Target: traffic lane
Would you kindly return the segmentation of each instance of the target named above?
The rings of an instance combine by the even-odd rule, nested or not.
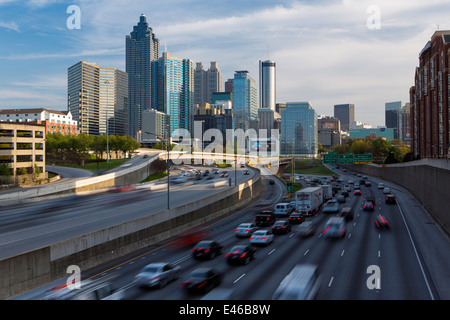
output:
[[[88,170],[61,166],[49,165],[51,166],[47,166],[48,171],[50,171],[56,173],[60,175],[62,179],[71,178],[80,178],[91,177],[93,174],[93,172]]]
[[[38,224],[28,225],[22,228],[20,228],[0,234],[0,256],[4,257],[47,245],[73,237],[95,231],[113,225],[140,218],[161,210],[161,208],[166,208],[167,202],[165,191],[144,192],[132,192],[121,195],[109,195],[104,199],[99,195],[99,202],[85,207],[77,207],[75,212],[68,207],[65,215],[57,214],[54,215],[55,219],[49,217],[45,222],[40,219]],[[220,192],[222,188],[211,189],[199,184],[198,185],[175,187],[171,189],[170,196],[171,194],[170,205],[173,207],[189,202],[196,198],[200,199],[207,196]],[[107,201],[103,201],[117,197],[117,199]]]

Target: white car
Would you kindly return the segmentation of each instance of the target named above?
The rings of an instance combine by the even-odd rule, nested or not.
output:
[[[238,237],[250,237],[258,228],[252,223],[241,223],[235,230],[235,235]]]
[[[391,192],[390,188],[386,187],[383,189],[383,193],[386,194],[392,193]]]
[[[378,185],[378,189],[384,189],[385,187],[383,183],[379,183]]]
[[[322,210],[322,212],[327,213],[335,213],[339,212],[339,205],[337,201],[338,200],[333,199],[328,201],[327,201]]]
[[[274,237],[271,231],[272,230],[259,230],[255,232],[254,232],[252,236],[250,238],[250,243],[253,244],[262,244],[267,246],[268,245],[273,242],[273,239]]]
[[[144,267],[139,274],[135,276],[135,281],[138,286],[157,287],[161,288],[165,286],[170,282],[179,278],[181,270],[180,266],[169,264],[171,263],[160,262],[162,263],[152,263]]]

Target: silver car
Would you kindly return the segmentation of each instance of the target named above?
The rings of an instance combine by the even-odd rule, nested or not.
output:
[[[238,237],[250,237],[258,228],[252,223],[241,223],[235,230],[235,235]]]
[[[157,287],[161,288],[165,286],[170,282],[179,278],[180,273],[181,269],[180,266],[176,266],[169,263],[161,262],[159,263],[152,263],[144,267],[141,271],[135,278],[135,282],[138,286]]]
[[[339,205],[337,201],[338,200],[333,199],[328,201],[327,201],[323,208],[322,212],[327,213],[337,213],[339,210]]]

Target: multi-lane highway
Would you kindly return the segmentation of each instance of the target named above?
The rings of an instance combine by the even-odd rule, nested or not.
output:
[[[397,204],[386,204],[382,190],[377,188],[379,180],[369,177],[372,187],[361,186],[362,195],[350,195],[340,207],[353,207],[354,219],[347,222],[345,238],[331,239],[324,236],[325,222],[335,215],[320,212],[315,216],[306,218],[317,225],[316,233],[309,238],[300,237],[299,225],[293,225],[292,231],[284,235],[276,235],[274,242],[266,247],[256,247],[255,259],[246,265],[228,265],[224,254],[236,244],[248,244],[250,240],[235,237],[234,229],[242,222],[251,222],[262,206],[279,202],[286,188],[281,181],[274,179],[276,184],[268,184],[269,178],[264,177],[267,191],[259,201],[203,226],[209,238],[218,241],[224,248],[224,253],[210,260],[200,261],[193,258],[189,247],[179,248],[177,238],[170,239],[113,262],[83,272],[83,278],[98,280],[109,275],[116,275],[114,285],[123,289],[125,299],[135,300],[148,299],[164,300],[201,299],[204,295],[189,295],[180,287],[191,271],[199,267],[211,267],[219,271],[224,278],[219,288],[227,289],[232,298],[243,300],[264,300],[271,299],[275,290],[283,279],[295,265],[308,263],[319,266],[320,286],[316,299],[328,300],[337,299],[359,299],[416,300],[449,299],[450,242],[447,236],[407,191],[385,181],[397,198]],[[154,262],[168,262],[181,268],[180,277],[163,288],[157,289],[146,289],[136,286],[134,278],[144,266]],[[391,226],[391,230],[378,230],[375,225],[375,217],[380,214],[387,218]],[[375,210],[371,212],[363,211],[363,201],[368,195],[376,198]],[[357,181],[361,179],[350,173],[340,172],[345,184],[351,179]],[[43,298],[42,292],[38,290],[23,297],[34,299]]]
[[[2,207],[0,214],[0,258],[2,258],[30,250],[121,223],[140,218],[167,208],[167,197],[166,178],[163,181],[136,186],[136,189],[119,192],[106,192],[87,195],[71,195],[39,201],[35,199],[13,206]],[[218,192],[228,187],[227,185],[215,188],[210,188],[210,183],[218,181],[226,181],[231,178],[231,183],[234,184],[234,175],[231,170],[229,177],[224,178],[212,173],[208,176],[215,179],[208,179],[205,175],[199,180],[188,180],[178,175],[181,171],[175,172],[171,178],[174,183],[170,187],[170,207],[175,207]],[[254,176],[254,171],[249,169],[249,175],[243,175],[244,169],[237,168],[237,178],[239,183]],[[150,192],[148,187],[160,184],[162,188]],[[198,168],[204,172],[207,168]]]

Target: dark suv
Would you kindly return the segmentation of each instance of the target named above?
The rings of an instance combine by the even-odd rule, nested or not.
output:
[[[274,224],[276,220],[276,219],[275,215],[271,212],[263,212],[265,213],[260,213],[255,216],[254,220],[256,225],[259,226],[270,226]]]
[[[385,203],[390,204],[395,204],[396,202],[396,197],[392,194],[387,194],[385,199]]]
[[[343,208],[342,208],[339,214],[339,216],[344,218],[346,221],[353,220],[353,209],[350,207],[345,207]]]
[[[216,256],[222,253],[224,247],[217,242],[213,240],[203,240],[196,244],[194,248],[192,250],[193,257],[200,260],[201,259],[212,259]]]

